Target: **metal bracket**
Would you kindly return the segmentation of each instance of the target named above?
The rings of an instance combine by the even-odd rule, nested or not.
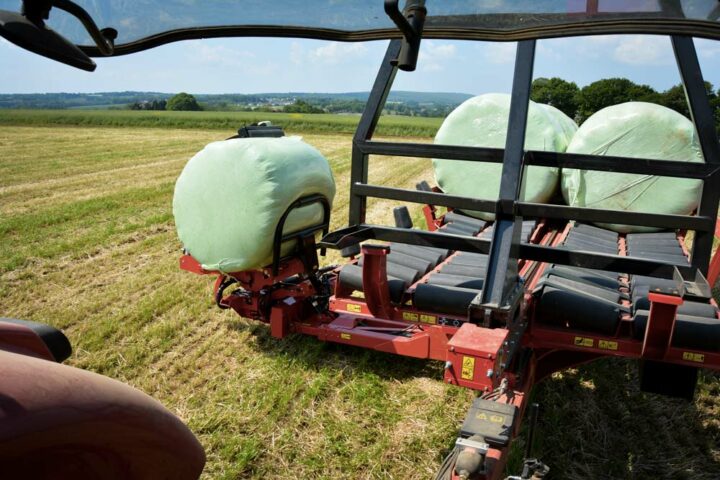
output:
[[[399,0],[385,0],[384,7],[386,13],[403,34],[404,38],[401,49],[397,58],[391,61],[392,65],[396,66],[403,71],[414,71],[416,67],[418,57],[421,38],[427,11],[425,7],[425,0],[407,0],[404,11],[401,13],[398,6]]]

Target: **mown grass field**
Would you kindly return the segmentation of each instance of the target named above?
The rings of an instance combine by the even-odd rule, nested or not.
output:
[[[451,445],[473,393],[441,383],[442,365],[329,344],[295,336],[279,341],[271,338],[267,328],[213,307],[210,280],[178,270],[179,246],[174,232],[171,208],[173,184],[187,159],[208,142],[228,137],[228,131],[199,129],[15,126],[6,124],[0,131],[0,311],[2,315],[47,322],[65,330],[75,348],[69,364],[119,379],[157,398],[190,426],[205,447],[208,458],[204,479],[269,478],[425,479],[431,477]],[[610,360],[560,373],[536,388],[533,399],[543,405],[535,453],[552,466],[553,479],[720,479],[720,381],[717,375],[703,373],[696,400],[690,403],[639,393],[636,368],[633,362]],[[350,135],[306,133],[304,139],[322,151],[331,163],[338,187],[333,223],[336,228],[346,223]],[[391,158],[372,161],[372,182],[410,186],[422,178],[431,179],[428,161]],[[369,207],[374,221],[389,220],[391,204],[378,200]],[[524,445],[521,437],[512,455],[516,466]]]
[[[120,110],[75,110],[0,110],[0,125],[19,125],[46,126],[50,125],[102,127],[185,128],[214,129],[232,132],[243,125],[266,120],[283,126],[286,130],[307,133],[354,133],[360,115],[312,114],[264,112],[222,112],[142,111]],[[405,136],[433,136],[442,122],[441,118],[408,117],[404,116],[383,116],[378,125],[377,133],[381,135]]]

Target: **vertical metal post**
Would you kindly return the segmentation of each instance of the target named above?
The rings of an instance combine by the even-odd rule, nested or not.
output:
[[[682,36],[672,36],[671,41],[687,99],[692,120],[696,130],[705,162],[709,164],[720,164],[720,145],[715,128],[714,119],[692,37]],[[720,199],[720,178],[717,174],[703,181],[702,194],[698,211],[698,216],[714,219],[718,216],[718,203]],[[707,275],[711,255],[714,231],[696,231],[692,246],[691,261],[692,265]]]
[[[362,153],[357,144],[371,139],[397,72],[397,66],[393,66],[392,62],[396,60],[402,45],[402,40],[391,40],[377,75],[353,139],[351,164],[349,213],[348,219],[349,225],[365,223],[366,197],[355,192],[356,183],[366,184],[368,179],[368,163],[369,155]]]
[[[514,215],[514,204],[521,194],[525,137],[535,53],[535,39],[518,42],[514,73],[511,102],[501,178],[499,197],[497,204],[495,224],[489,256],[487,272],[482,293],[473,302],[474,307],[482,305],[502,308],[508,295],[516,286],[518,279],[518,251],[522,226],[522,218]]]

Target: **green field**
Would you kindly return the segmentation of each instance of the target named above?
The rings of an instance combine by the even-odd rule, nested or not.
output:
[[[265,120],[269,120],[293,133],[354,133],[360,115],[352,115],[249,112],[213,112],[148,111],[75,109],[71,110],[0,110],[0,126],[7,125],[49,126],[121,127],[209,129],[233,132],[243,125]],[[387,115],[380,118],[377,133],[381,135],[404,136],[433,136],[442,122],[441,118],[408,117]]]
[[[69,364],[121,380],[155,397],[189,424],[204,446],[208,457],[204,478],[426,479],[432,475],[451,446],[473,393],[441,383],[443,364],[409,359],[292,336],[281,341],[271,338],[267,327],[215,308],[211,299],[211,280],[178,270],[179,244],[174,232],[171,208],[173,185],[186,160],[208,142],[228,137],[237,122],[222,132],[220,122],[206,129],[136,128],[129,112],[24,112],[1,112],[0,118],[0,233],[0,311],[1,315],[47,322],[64,330],[75,347]],[[720,380],[716,374],[703,373],[696,399],[692,404],[639,392],[635,362],[605,360],[554,375],[536,388],[533,397],[542,407],[535,452],[553,468],[551,479],[720,479]],[[298,131],[331,162],[339,190],[333,210],[333,228],[346,224],[351,135]],[[433,180],[428,161],[391,158],[371,161],[371,182],[410,186],[421,179]],[[377,200],[368,206],[371,221],[389,221],[392,203]],[[94,121],[126,120],[125,129],[95,126]],[[189,116],[152,114],[164,121],[197,121]],[[522,436],[513,449],[515,467],[524,446]],[[72,127],[52,125],[52,118],[71,118]],[[229,115],[201,113],[210,122]],[[349,119],[334,117],[344,129]]]

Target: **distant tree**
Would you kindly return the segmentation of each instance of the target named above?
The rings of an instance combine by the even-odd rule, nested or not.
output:
[[[661,104],[682,114],[689,118],[690,116],[689,109],[686,98],[684,89],[682,85],[679,84],[672,87],[661,94]],[[715,93],[713,85],[709,82],[705,81],[706,90],[711,106],[715,111],[716,120],[719,114],[718,109],[720,106],[718,99],[718,94]]]
[[[575,118],[578,108],[578,95],[579,89],[576,83],[567,81],[560,78],[554,77],[549,79],[540,77],[536,79],[532,82],[531,95],[532,100],[538,102],[554,106],[563,112],[571,118]]]
[[[137,101],[128,105],[129,110],[165,110],[167,104],[166,100],[156,100],[149,101]]]
[[[323,109],[316,107],[303,100],[296,100],[293,104],[284,106],[284,112],[289,113],[324,113]]]
[[[643,101],[655,103],[661,103],[661,95],[651,87],[647,85],[639,85],[625,78],[611,78],[597,81],[590,84],[582,88],[579,92],[577,97],[578,103],[578,119],[582,121],[600,109],[610,106],[630,101]]]
[[[167,110],[180,111],[197,111],[201,110],[201,108],[194,96],[184,92],[182,92],[168,99],[166,106]]]

